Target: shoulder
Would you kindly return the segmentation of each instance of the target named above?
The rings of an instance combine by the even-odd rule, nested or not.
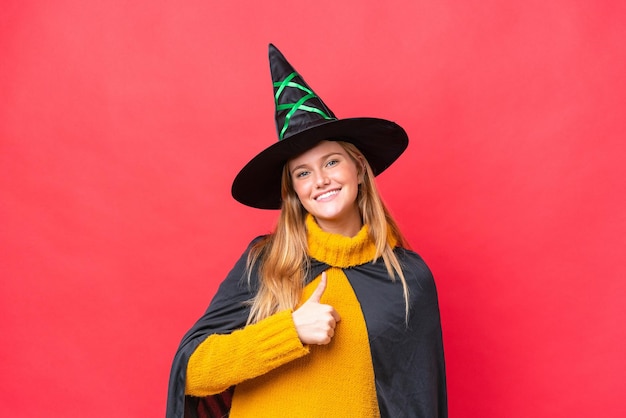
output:
[[[267,236],[262,235],[256,237],[250,241],[243,252],[233,266],[226,277],[220,285],[218,293],[227,289],[230,292],[249,290],[249,285],[255,283],[257,270],[254,263],[249,262],[254,259],[254,253],[257,249],[260,242]],[[250,275],[251,283],[248,283],[248,269],[250,269]]]
[[[251,286],[252,290],[256,290],[258,283],[258,273],[259,261],[263,258],[263,254],[266,248],[270,235],[259,235],[250,241],[229,275],[239,277],[240,280],[244,277],[249,277],[250,281],[246,280],[248,286]],[[250,274],[248,275],[248,269]]]
[[[255,252],[261,253],[265,246],[264,241],[267,242],[268,235],[259,235],[252,239],[247,245],[240,258],[239,263],[243,261],[247,262],[247,259],[252,252],[253,256]]]
[[[394,248],[394,252],[400,262],[403,263],[416,266],[423,266],[427,268],[426,264],[422,257],[419,254],[412,250],[400,247]]]
[[[257,236],[250,241],[247,247],[247,250],[245,251],[248,251],[253,247],[259,244],[260,242],[265,241],[269,238],[270,235],[268,234],[264,234],[266,235],[261,235]]]
[[[415,252],[406,248],[396,247],[394,251],[405,275],[408,281],[416,281],[421,284],[435,284],[431,270],[421,256]]]

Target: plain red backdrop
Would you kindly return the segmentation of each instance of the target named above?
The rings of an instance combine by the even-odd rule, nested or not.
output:
[[[374,116],[395,120],[407,129],[412,142],[401,160],[378,179],[383,195],[415,249],[429,262],[438,283],[446,352],[451,417],[625,417],[624,379],[626,375],[626,238],[626,81],[626,2],[584,0],[386,1],[265,2],[4,0],[0,20],[0,415],[26,417],[144,417],[163,416],[170,363],[181,336],[204,310],[219,283],[251,238],[271,230],[278,213],[247,208],[230,199],[230,181],[247,160],[276,139],[266,45],[273,41],[339,117]]]

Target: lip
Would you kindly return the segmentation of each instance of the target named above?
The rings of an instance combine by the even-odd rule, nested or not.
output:
[[[334,197],[335,196],[341,191],[341,188],[335,188],[333,189],[327,190],[314,196],[313,195],[313,200],[318,201],[324,201]],[[321,197],[321,200],[317,200],[320,199]]]

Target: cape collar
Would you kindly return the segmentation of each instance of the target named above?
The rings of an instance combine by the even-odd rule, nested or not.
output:
[[[306,221],[308,240],[308,253],[313,258],[334,267],[345,268],[364,264],[375,259],[376,253],[376,248],[369,235],[368,225],[364,225],[355,237],[347,237],[340,234],[336,234],[323,231],[316,222],[312,215],[307,214]]]

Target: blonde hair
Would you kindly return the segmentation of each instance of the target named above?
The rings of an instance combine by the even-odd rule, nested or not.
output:
[[[306,211],[300,202],[292,185],[290,174],[286,163],[283,169],[281,186],[282,206],[279,218],[274,232],[266,236],[252,247],[248,259],[248,279],[250,283],[252,268],[258,265],[258,273],[259,281],[257,293],[251,301],[251,310],[247,323],[255,323],[281,310],[294,309],[298,305],[309,269],[309,258],[307,254],[307,231],[305,225]],[[382,258],[391,280],[395,282],[396,274],[402,283],[405,302],[405,315],[408,320],[409,308],[409,296],[408,287],[399,261],[389,243],[389,238],[393,236],[398,246],[407,248],[407,243],[381,199],[376,186],[372,169],[362,153],[351,143],[336,140],[348,154],[363,175],[363,180],[357,197],[357,201],[363,223],[368,225],[370,237],[375,244],[376,252],[374,260]]]

